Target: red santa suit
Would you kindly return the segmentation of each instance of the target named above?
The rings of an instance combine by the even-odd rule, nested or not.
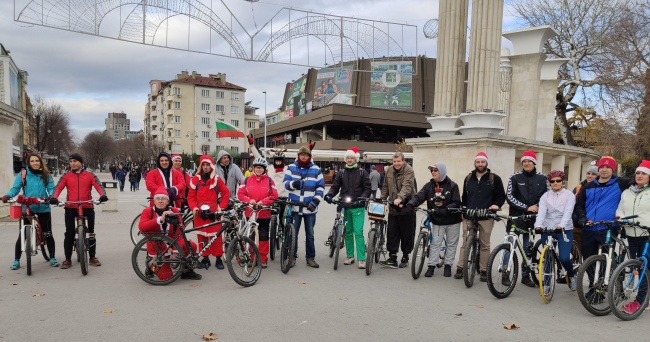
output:
[[[227,187],[221,178],[217,176],[214,170],[214,161],[210,156],[204,155],[201,156],[199,165],[203,165],[203,163],[207,163],[211,166],[210,174],[204,176],[200,166],[201,171],[191,178],[189,186],[188,200],[188,204],[191,210],[200,209],[202,205],[209,205],[211,212],[216,212],[227,207],[229,201],[230,193]],[[221,229],[221,225],[216,225],[197,231],[199,246],[200,251],[216,233]],[[212,255],[220,258],[223,254],[222,236],[220,235],[217,239],[203,255],[204,257]],[[200,214],[194,217],[194,228],[213,222],[214,221],[201,219]]]
[[[245,203],[249,203],[252,199],[267,206],[274,204],[274,199],[278,198],[278,193],[274,181],[265,173],[259,176],[254,173],[243,181],[239,187],[237,195],[239,200]],[[259,238],[259,249],[263,263],[267,262],[269,249],[269,227],[271,214],[270,210],[262,210],[257,213],[256,220],[258,224]],[[250,217],[252,213],[252,208],[246,208],[245,217]]]
[[[162,152],[158,157],[157,168],[152,170],[147,174],[146,181],[146,186],[150,193],[151,198],[161,186],[166,188],[170,192],[174,193],[174,196],[183,197],[185,193],[186,183],[181,171],[175,170],[171,167],[172,162],[171,157],[166,152]],[[168,169],[162,169],[159,159],[164,156],[168,157],[170,162]],[[176,207],[180,207],[182,201],[175,201],[174,204]],[[150,202],[150,206],[154,205],[153,199]]]

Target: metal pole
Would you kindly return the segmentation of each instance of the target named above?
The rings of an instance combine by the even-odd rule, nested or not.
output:
[[[267,93],[268,92],[264,91],[265,102],[265,106],[264,125],[264,147],[266,150],[267,146],[267,117],[266,119],[267,113]]]

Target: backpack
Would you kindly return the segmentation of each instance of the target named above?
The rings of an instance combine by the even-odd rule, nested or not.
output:
[[[21,177],[23,189],[25,187],[26,183],[26,169],[22,169],[21,172]]]
[[[493,192],[495,187],[494,182],[494,175],[491,171],[489,174],[488,182],[491,187],[491,188]],[[472,172],[470,172],[466,177],[464,181],[464,186],[463,191],[465,191],[467,184],[470,179],[472,175]]]

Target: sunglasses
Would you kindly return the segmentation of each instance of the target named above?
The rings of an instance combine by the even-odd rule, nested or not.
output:
[[[548,182],[552,184],[555,183],[561,183],[564,181],[560,179],[553,179],[555,180],[551,180]]]
[[[438,172],[438,169],[432,169],[429,171],[434,172]]]

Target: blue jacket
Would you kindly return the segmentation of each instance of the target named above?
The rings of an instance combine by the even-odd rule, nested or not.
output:
[[[589,220],[594,222],[599,221],[609,221],[615,219],[616,213],[621,197],[622,192],[629,187],[630,180],[625,178],[614,177],[602,185],[597,179],[589,183],[582,187],[576,199],[575,210],[574,214],[577,221],[573,223],[579,226],[583,226]],[[598,231],[608,229],[605,225],[584,226],[584,230],[589,231]]]
[[[32,172],[28,167],[26,170],[26,175],[25,186],[23,190],[23,196],[28,197],[36,197],[49,198],[54,192],[54,188],[55,186],[51,175],[48,175],[48,181],[46,186],[43,182],[41,175],[32,173]],[[23,187],[21,173],[18,173],[16,177],[13,185],[6,195],[10,197],[14,197],[18,195]],[[52,211],[49,204],[41,204],[39,205],[30,205],[30,209],[35,213],[44,213]],[[23,207],[23,213],[25,210],[24,205]]]
[[[124,181],[128,173],[127,172],[125,169],[118,169],[115,174],[117,179],[121,181]]]
[[[324,188],[325,184],[323,176],[319,167],[312,162],[305,168],[299,167],[297,159],[293,164],[289,164],[285,170],[284,182],[284,186],[289,192],[288,198],[291,202],[305,204],[303,205],[313,204],[316,208],[312,213],[305,207],[294,206],[294,212],[298,212],[302,215],[312,215],[316,214],[318,205],[322,199],[324,194]],[[296,180],[302,180],[302,188],[293,188],[291,183]]]

